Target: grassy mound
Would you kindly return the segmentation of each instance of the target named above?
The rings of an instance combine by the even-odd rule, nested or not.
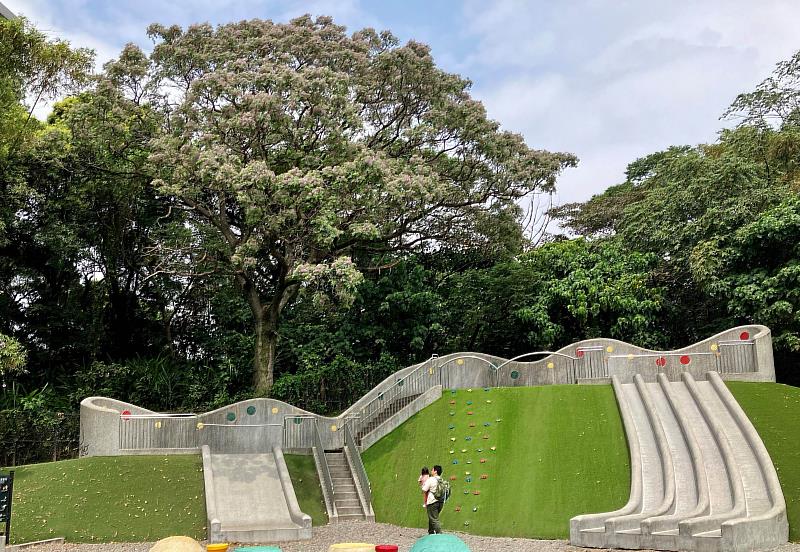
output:
[[[205,508],[201,457],[197,455],[96,457],[16,467],[14,490],[14,510],[11,529],[12,541],[17,543],[61,536],[72,542],[106,542],[151,541],[172,535],[185,535],[200,539],[206,536]]]
[[[790,529],[790,540],[796,542],[800,541],[800,448],[797,443],[800,438],[800,388],[780,384],[764,383],[728,382],[728,386],[755,426],[769,452],[779,477],[786,502]]]
[[[62,536],[71,542],[137,542],[152,541],[173,535],[185,535],[204,540],[207,535],[201,455],[173,455],[169,456],[142,456],[96,457],[16,467],[12,527],[12,544]],[[324,525],[327,521],[322,494],[312,456],[286,455],[286,460],[301,509],[312,517],[314,525]]]
[[[466,531],[483,535],[567,538],[569,518],[579,514],[612,510],[624,505],[628,498],[630,482],[629,452],[614,393],[610,386],[555,386],[447,391],[441,399],[415,416],[367,450],[363,456],[372,485],[373,501],[377,520],[412,527],[428,527],[417,480],[421,466],[442,465],[447,479],[455,474],[457,480],[451,481],[452,497],[443,510],[441,517],[445,529]]]
[[[294,490],[298,500],[301,511],[311,516],[313,525],[318,526],[327,524],[328,520],[322,492],[313,456],[293,455],[285,455],[285,460],[291,477]]]

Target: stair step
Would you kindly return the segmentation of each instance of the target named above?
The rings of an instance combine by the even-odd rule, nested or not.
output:
[[[356,507],[345,507],[339,508],[337,504],[337,512],[340,516],[345,515],[364,515],[360,506]]]

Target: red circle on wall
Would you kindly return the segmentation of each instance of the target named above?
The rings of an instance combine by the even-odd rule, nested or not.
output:
[[[660,357],[656,359],[656,365],[660,367],[662,367],[666,365],[666,360],[664,357]]]
[[[584,355],[584,351],[580,349],[579,348],[576,352],[576,356],[579,358],[582,358]]]
[[[688,355],[684,355],[680,357],[680,363],[683,365],[687,365],[691,362],[691,358]]]
[[[749,332],[745,331],[740,334],[740,340],[747,340],[751,337],[750,336]]]
[[[129,420],[130,415],[131,417],[131,412],[128,410],[123,410],[121,414],[122,419],[126,421]]]

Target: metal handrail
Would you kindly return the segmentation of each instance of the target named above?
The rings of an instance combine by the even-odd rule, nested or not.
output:
[[[371,484],[353,435],[348,424],[344,425],[345,446],[350,450],[354,465],[354,471],[359,480],[360,486],[364,495],[364,499],[369,509],[372,510],[371,497]]]
[[[321,465],[322,477],[323,481],[321,482],[328,494],[331,505],[331,512],[329,513],[335,514],[335,492],[330,471],[319,431],[319,420],[315,420],[314,427],[314,445],[318,453],[318,458]]]

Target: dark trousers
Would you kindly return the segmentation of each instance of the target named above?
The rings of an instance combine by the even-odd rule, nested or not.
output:
[[[428,534],[438,534],[442,533],[439,518],[443,503],[439,501],[427,505],[428,525]]]

